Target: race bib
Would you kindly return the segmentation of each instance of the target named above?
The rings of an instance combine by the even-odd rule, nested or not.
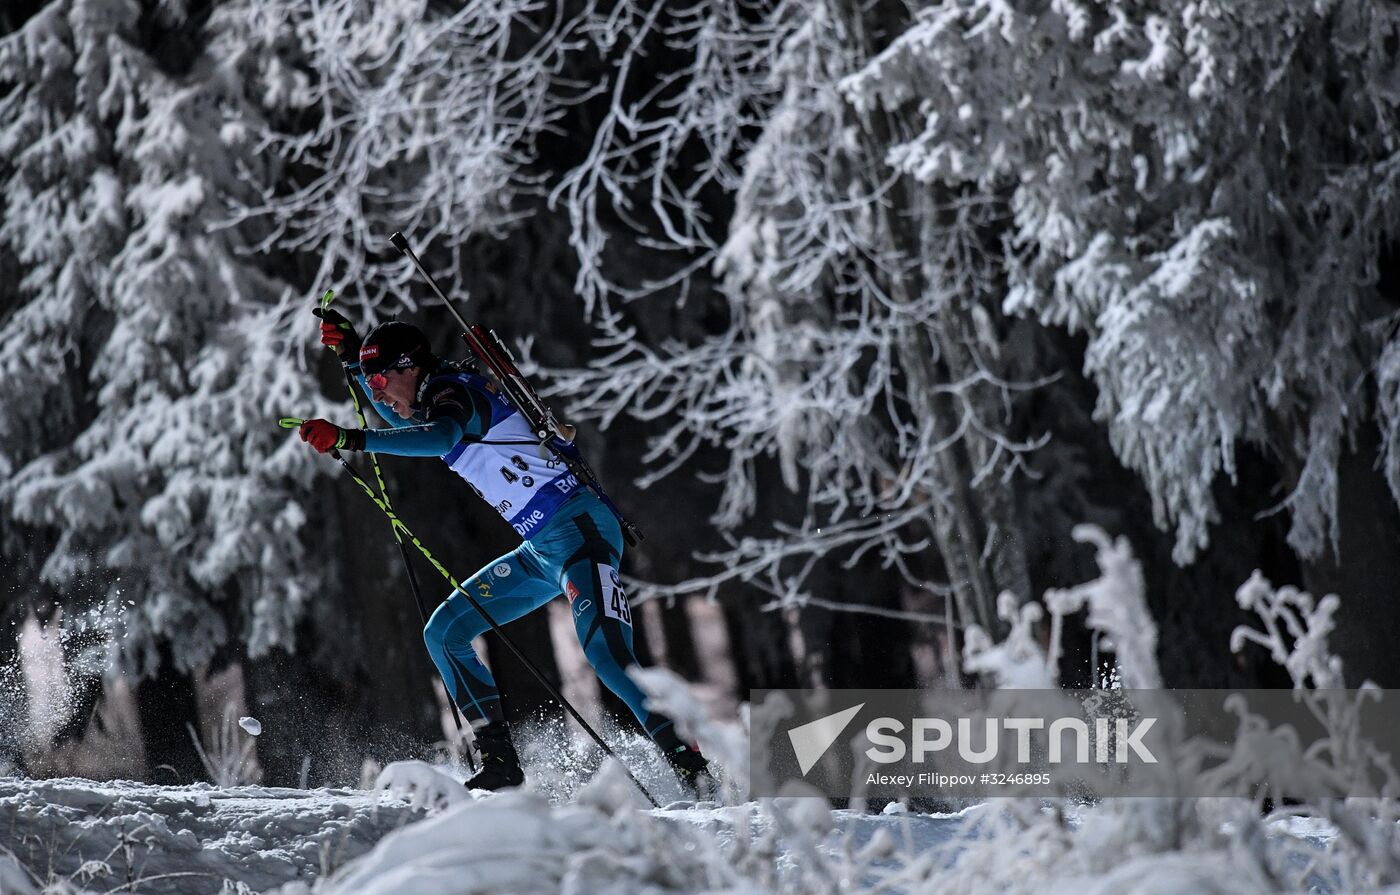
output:
[[[616,569],[607,565],[598,565],[598,572],[602,590],[600,595],[602,608],[605,615],[614,618],[628,626],[632,624],[628,602]]]

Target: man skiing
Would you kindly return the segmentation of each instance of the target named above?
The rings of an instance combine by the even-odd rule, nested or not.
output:
[[[499,625],[515,620],[565,593],[583,651],[603,683],[627,704],[689,790],[702,794],[713,786],[704,756],[679,738],[670,719],[646,710],[643,691],[624,673],[634,663],[632,618],[617,572],[624,545],[618,519],[590,489],[581,485],[554,453],[542,451],[526,420],[486,378],[433,355],[424,332],[396,320],[376,326],[361,341],[350,322],[336,311],[322,311],[321,342],[336,351],[391,429],[345,429],[320,418],[305,421],[299,436],[322,454],[331,450],[365,451],[402,456],[441,457],[525,539],[520,547],[491,562],[462,584]],[[471,788],[494,790],[520,785],[524,778],[493,677],[472,648],[472,640],[490,625],[456,590],[434,611],[423,632],[426,646],[461,713],[472,723],[483,767],[466,785]]]

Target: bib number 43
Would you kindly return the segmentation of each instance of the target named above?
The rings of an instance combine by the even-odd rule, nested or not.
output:
[[[628,602],[616,569],[605,564],[598,567],[599,579],[602,587],[601,606],[605,615],[616,619],[625,625],[631,626],[632,622]]]

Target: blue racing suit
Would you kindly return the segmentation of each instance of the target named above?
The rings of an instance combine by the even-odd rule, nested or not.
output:
[[[553,454],[542,458],[528,424],[485,378],[444,363],[422,380],[415,403],[415,418],[407,420],[370,398],[380,416],[394,428],[366,431],[365,451],[404,456],[440,456],[525,539],[520,547],[489,563],[462,585],[499,625],[518,619],[563,593],[569,600],[575,629],[585,655],[604,684],[626,703],[648,734],[669,743],[676,738],[669,718],[646,711],[644,694],[624,671],[634,663],[632,616],[617,574],[624,545],[618,520],[597,496],[581,485]],[[473,723],[503,720],[500,696],[492,676],[473,649],[472,640],[491,627],[459,591],[455,591],[434,611],[424,631],[425,644],[461,712]],[[351,367],[366,395],[372,393],[355,363]]]

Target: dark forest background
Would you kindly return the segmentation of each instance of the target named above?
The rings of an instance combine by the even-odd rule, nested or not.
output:
[[[636,631],[639,657],[707,685],[717,711],[730,710],[751,688],[973,686],[950,659],[969,623],[996,629],[995,593],[1026,599],[1094,577],[1092,552],[1070,536],[1085,521],[1127,539],[1143,566],[1166,682],[1178,687],[1288,686],[1266,655],[1225,648],[1244,616],[1232,594],[1252,573],[1344,601],[1335,639],[1350,683],[1400,684],[1390,655],[1400,629],[1400,521],[1392,476],[1397,271],[1394,100],[1376,66],[1396,57],[1394,17],[1360,3],[1295,16],[1292,46],[1236,40],[1264,14],[1244,3],[1207,49],[1234,66],[1225,83],[1198,88],[1206,62],[1177,34],[1164,76],[1093,67],[1099,55],[1152,58],[1145,15],[1132,11],[1122,49],[1087,48],[1118,4],[1089,5],[1087,25],[1025,3],[998,38],[975,4],[752,4],[636,10],[626,4],[505,6],[474,18],[455,4],[331,4],[349,23],[338,33],[286,2],[17,2],[1,10],[0,335],[6,384],[0,417],[2,756],[15,771],[204,778],[189,727],[214,737],[227,698],[264,724],[256,757],[269,783],[333,782],[357,779],[361,760],[422,756],[445,734],[417,616],[387,524],[336,467],[274,429],[279,414],[352,420],[338,364],[317,346],[313,302],[328,287],[362,325],[397,314],[432,333],[442,354],[465,357],[450,319],[387,244],[401,227],[479,321],[520,343],[613,495],[648,535],[625,559],[633,597],[654,605]],[[397,510],[457,575],[513,547],[516,538],[443,464],[383,458]],[[561,708],[487,635],[487,654],[516,721],[562,720]],[[20,669],[20,635],[39,624],[63,661],[62,693],[36,707]],[[1077,77],[1127,105],[1075,139],[1055,92]],[[545,612],[512,624],[510,633],[558,684],[570,684]],[[1093,644],[1081,636],[1060,660],[1062,684],[1094,685]],[[606,157],[619,108],[655,125],[615,137],[654,155]],[[1042,199],[1084,236],[1058,244],[1026,209]],[[678,430],[698,435],[671,475],[643,478],[678,452],[653,449]],[[1170,139],[1190,134],[1196,174],[1175,173]],[[1035,109],[1004,116],[987,95],[1036,96]],[[701,64],[707,39],[732,50],[721,75]],[[672,227],[655,214],[656,169],[665,171]],[[969,156],[959,173],[937,161],[939,140]],[[770,412],[787,387],[801,424]],[[871,496],[834,510],[825,487]],[[822,525],[858,528],[846,544],[823,540]],[[1025,138],[993,137],[1000,122],[1025,120]],[[955,133],[929,117],[968,105]],[[157,194],[201,177],[196,200]],[[1142,289],[1175,271],[1192,289]],[[1344,95],[1360,77],[1377,84],[1368,101]],[[589,198],[580,171],[615,179]],[[841,248],[821,222],[853,220]],[[472,142],[476,127],[498,134],[506,149]],[[1235,228],[1214,243],[1202,227],[1222,219]],[[729,488],[747,495],[747,512],[726,511]],[[387,61],[425,54],[391,79]],[[604,694],[602,713],[625,720],[626,709]],[[653,371],[658,394],[628,396]],[[421,565],[433,602],[447,590]],[[355,229],[323,212],[349,206]],[[664,152],[646,139],[681,134]]]

